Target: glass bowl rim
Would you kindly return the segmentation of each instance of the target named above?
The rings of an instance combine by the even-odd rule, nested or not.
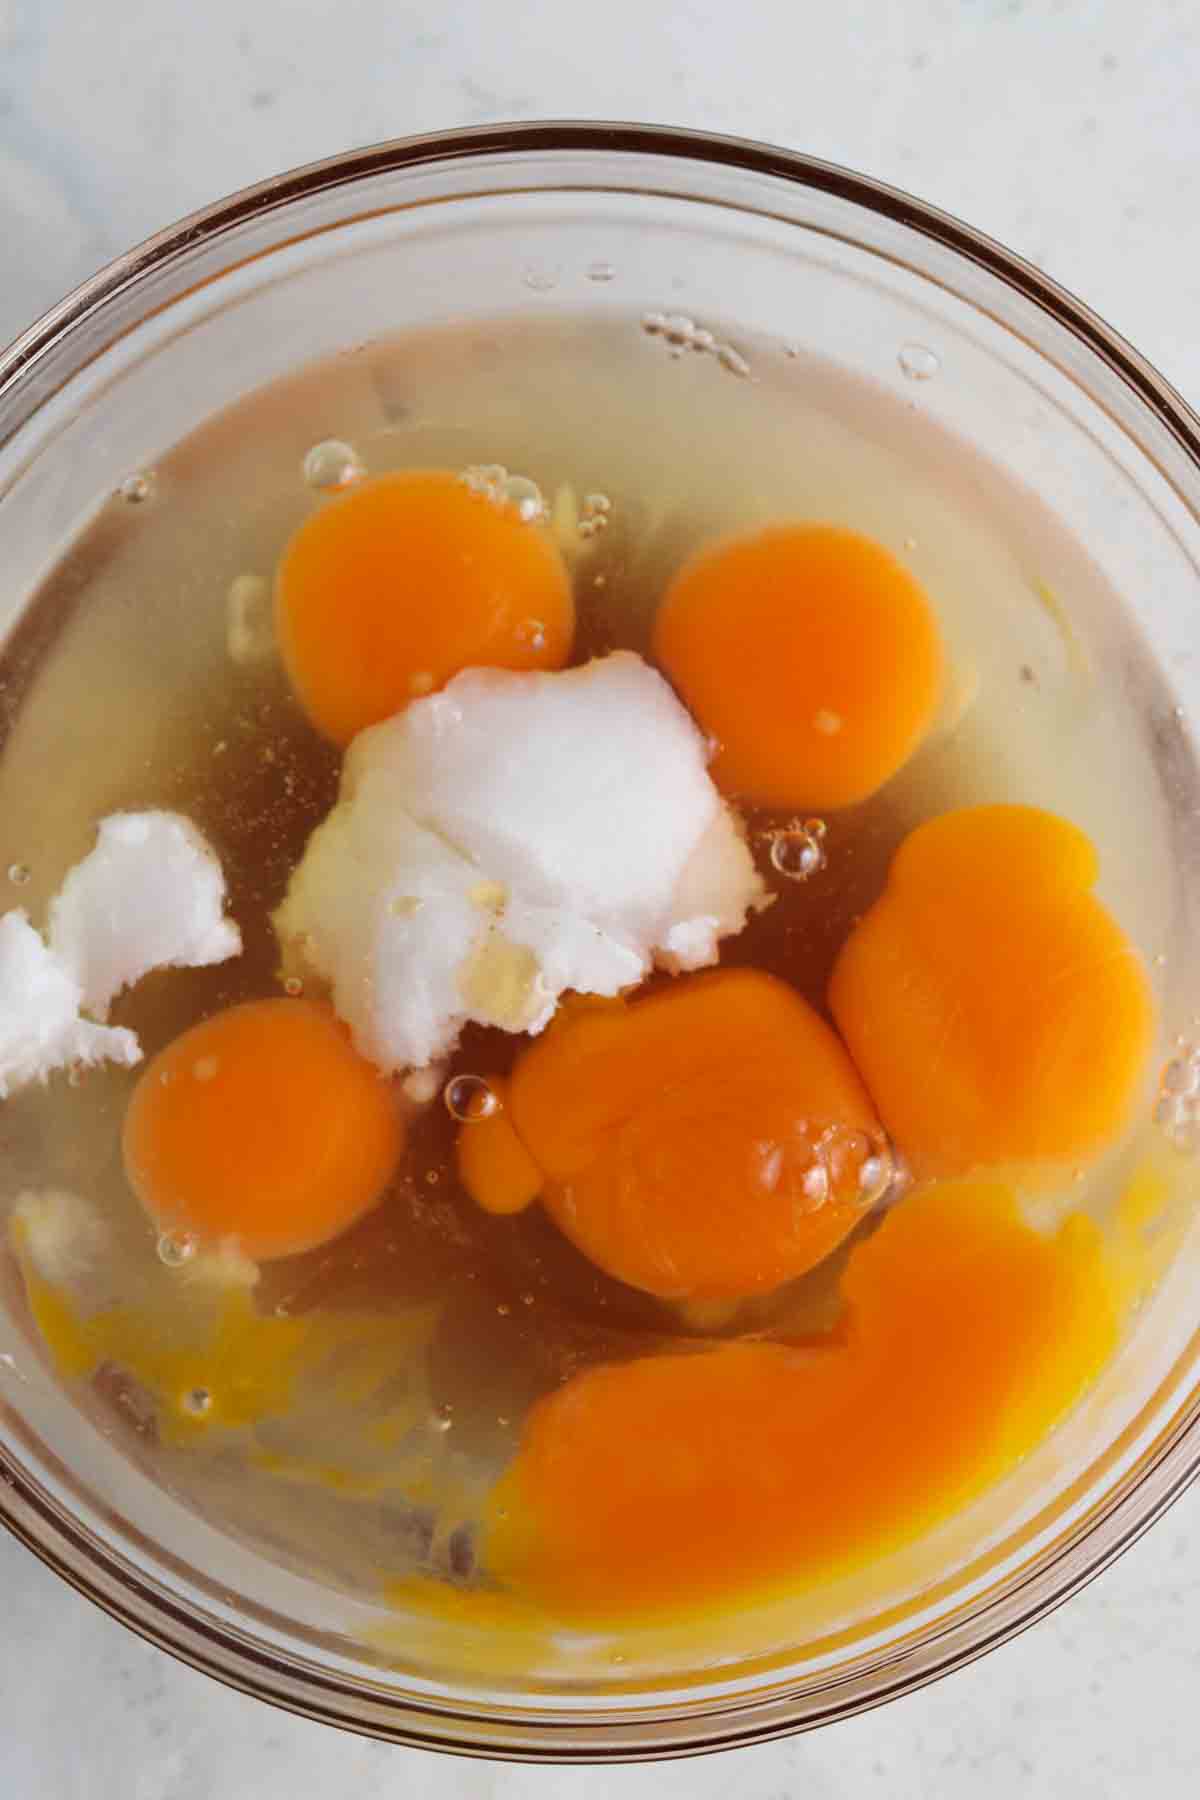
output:
[[[1132,1486],[1098,1500],[1045,1559],[953,1616],[878,1659],[868,1693],[837,1692],[854,1678],[833,1677],[828,1705],[789,1718],[789,1696],[774,1689],[764,1708],[745,1695],[707,1709],[625,1715],[608,1745],[569,1743],[572,1726],[593,1739],[604,1717],[515,1718],[402,1693],[370,1695],[373,1710],[395,1704],[396,1721],[355,1716],[360,1695],[335,1675],[323,1675],[194,1613],[50,1501],[36,1481],[0,1445],[0,1523],[79,1593],[147,1641],[229,1686],[315,1720],[417,1747],[501,1759],[563,1763],[642,1759],[700,1753],[764,1741],[852,1715],[930,1683],[1013,1637],[1073,1595],[1140,1537],[1200,1473],[1200,1386],[1179,1402]],[[41,316],[0,352],[0,399],[7,413],[5,437],[25,424],[46,400],[46,390],[31,376],[41,361],[119,297],[124,300],[183,253],[296,203],[377,176],[507,155],[590,152],[620,158],[654,157],[772,178],[841,200],[912,231],[1003,283],[1068,333],[1118,379],[1166,430],[1200,479],[1200,416],[1155,368],[1089,307],[1031,263],[966,223],[894,186],[834,163],[750,139],[662,125],[613,121],[545,120],[491,124],[397,138],[324,158],[257,182],[185,217],[110,262]],[[655,1740],[659,1724],[683,1726],[683,1736]]]

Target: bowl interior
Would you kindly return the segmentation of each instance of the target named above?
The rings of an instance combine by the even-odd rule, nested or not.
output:
[[[1170,977],[1162,986],[1162,1044],[1193,1036],[1200,1003],[1200,952],[1189,879],[1197,854],[1190,731],[1200,716],[1200,666],[1193,645],[1200,478],[1193,421],[1180,401],[1100,324],[996,248],[908,200],[836,171],[749,147],[620,130],[545,127],[393,146],[266,185],[137,252],[32,330],[0,365],[0,482],[8,573],[0,608],[12,674],[0,728],[0,760],[54,636],[23,617],[42,578],[130,472],[151,469],[180,441],[250,392],[332,356],[353,391],[375,380],[380,342],[404,334],[504,320],[612,323],[636,337],[647,314],[684,314],[713,332],[747,365],[732,378],[769,384],[798,351],[813,384],[868,383],[902,445],[908,417],[973,453],[1006,493],[1039,495],[1077,557],[1068,579],[1092,582],[1138,623],[1141,646],[1130,689],[1144,713],[1147,764],[1178,879],[1159,895]],[[1200,1250],[1187,1173],[1160,1278],[1141,1304],[1122,1350],[1081,1406],[1010,1477],[940,1529],[854,1578],[697,1624],[521,1649],[492,1633],[341,1593],[197,1515],[80,1413],[41,1360],[10,1278],[0,1312],[0,1514],[67,1578],[143,1632],[225,1679],[310,1714],[384,1735],[458,1749],[536,1757],[666,1754],[790,1730],[871,1704],[975,1654],[1049,1606],[1140,1531],[1194,1470],[1199,1339],[1192,1326]]]

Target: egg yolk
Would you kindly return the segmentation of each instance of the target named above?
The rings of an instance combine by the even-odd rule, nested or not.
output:
[[[560,668],[569,656],[574,626],[573,598],[563,558],[547,531],[470,490],[450,471],[409,471],[373,478],[324,505],[296,531],[283,553],[276,581],[276,620],[283,660],[295,692],[317,729],[340,745],[472,665],[519,670]]]
[[[965,809],[930,820],[909,835],[894,858],[883,895],[852,931],[835,964],[829,991],[830,1007],[890,1133],[919,1173],[958,1173],[978,1165],[1087,1157],[1114,1139],[1127,1119],[1148,1055],[1154,1014],[1147,979],[1133,946],[1091,890],[1099,868],[1089,838],[1063,819],[1030,806],[996,805]]]
[[[769,528],[710,548],[690,561],[671,583],[656,617],[653,652],[699,722],[718,744],[710,772],[721,788],[758,804],[781,808],[836,808],[863,800],[884,784],[911,755],[933,718],[942,682],[942,651],[932,611],[920,585],[883,547],[852,531],[827,525],[795,524]]]
[[[702,1300],[736,1298],[776,1287],[818,1263],[846,1236],[878,1195],[880,1127],[866,1093],[836,1035],[790,986],[761,972],[738,969],[680,978],[633,1004],[573,1010],[521,1056],[511,1076],[510,1122],[545,1180],[542,1203],[564,1234],[599,1267],[635,1287],[659,1296]]]
[[[127,1176],[146,1210],[164,1231],[186,1232],[211,1245],[234,1239],[245,1256],[257,1261],[304,1252],[340,1234],[376,1203],[397,1167],[403,1145],[403,1130],[387,1085],[357,1053],[331,1010],[306,1000],[278,999],[236,1005],[185,1031],[151,1061],[140,1078],[126,1114],[123,1144]]]
[[[485,1117],[463,1123],[456,1142],[457,1173],[464,1188],[482,1210],[498,1215],[510,1215],[524,1210],[539,1196],[544,1177],[513,1126],[508,1113],[508,1084],[493,1076],[488,1084],[499,1103],[499,1110]]]
[[[1098,1232],[1083,1215],[1074,1215],[1053,1238],[1024,1225],[1012,1194],[998,1184],[955,1183],[909,1196],[850,1256],[843,1279],[845,1318],[825,1347],[800,1349],[779,1343],[732,1343],[707,1352],[656,1356],[587,1370],[537,1404],[526,1424],[518,1454],[490,1502],[485,1549],[489,1568],[516,1592],[570,1618],[613,1619],[650,1609],[679,1609],[775,1584],[822,1580],[860,1566],[913,1538],[976,1496],[1039,1440],[1099,1370],[1116,1343],[1117,1313]]]

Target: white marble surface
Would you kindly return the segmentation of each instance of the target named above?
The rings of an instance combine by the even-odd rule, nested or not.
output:
[[[1200,404],[1200,119],[1200,11],[1193,0],[744,0],[429,0],[0,0],[0,339],[9,336],[107,257],[188,209],[287,165],[389,135],[506,117],[583,116],[656,120],[761,136],[860,167],[954,210],[1024,252],[1086,298]],[[1195,1794],[1200,1758],[1200,1488],[1110,1572],[1043,1625],[961,1674],[890,1708],[788,1744],[654,1770],[547,1772],[462,1764],[343,1738],[230,1694],[133,1639],[68,1592],[11,1541],[0,1542],[0,1795],[13,1800],[323,1800],[323,1796],[598,1796],[837,1800],[953,1796],[958,1800],[1101,1800],[1134,1792],[1175,1800]]]

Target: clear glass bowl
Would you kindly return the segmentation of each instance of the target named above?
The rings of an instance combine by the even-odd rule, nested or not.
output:
[[[145,467],[220,407],[316,358],[437,321],[607,308],[626,316],[679,307],[735,333],[795,342],[920,404],[929,417],[1040,494],[1135,612],[1176,704],[1161,733],[1177,758],[1200,712],[1195,616],[1200,535],[1200,421],[1160,377],[1098,319],[1026,263],[906,195],[833,167],[750,143],[628,126],[549,124],[449,133],[344,156],[258,186],[190,219],[114,264],[36,324],[0,360],[0,481],[6,574],[0,628],[6,636],[46,570],[127,473]],[[743,1615],[706,1648],[657,1638],[617,1672],[610,1663],[564,1680],[477,1656],[462,1625],[406,1635],[404,1623],[280,1567],[209,1526],[133,1467],[44,1373],[11,1316],[0,1309],[0,1516],[70,1583],[148,1638],[229,1683],[312,1717],[406,1743],[531,1760],[657,1757],[747,1742],[840,1718],[939,1676],[1031,1623],[1097,1572],[1156,1517],[1200,1468],[1200,1334],[1195,1329],[1200,1233],[1193,1229],[1125,1347],[1085,1404],[1006,1481],[953,1521],[841,1591]],[[1196,967],[1173,967],[1165,1031],[1187,1031],[1200,1008]],[[1195,867],[1194,829],[1180,808],[1175,834],[1180,868]],[[1175,939],[1200,945],[1184,883]]]

